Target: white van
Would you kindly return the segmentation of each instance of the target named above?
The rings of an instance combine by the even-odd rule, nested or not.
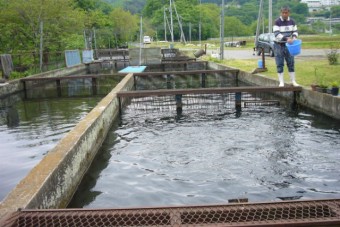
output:
[[[151,43],[151,39],[150,36],[144,36],[143,39],[143,43],[146,44],[150,44]]]

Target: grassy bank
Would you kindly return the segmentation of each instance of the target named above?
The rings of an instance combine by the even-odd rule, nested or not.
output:
[[[340,48],[340,35],[300,35],[298,38],[302,40],[304,49],[328,49],[332,46],[336,46]],[[205,40],[200,43],[197,41],[187,42],[186,44],[178,42],[173,42],[174,48],[185,49],[191,48],[193,49],[204,48],[205,43],[210,46],[214,46],[218,48],[220,45],[220,40],[216,39],[211,39],[209,40]],[[225,37],[224,42],[237,41],[242,41],[240,40],[246,41],[246,45],[238,47],[239,48],[249,49],[254,47],[254,37],[248,36],[246,37]],[[171,42],[154,42],[149,46],[168,47]],[[231,49],[236,47],[224,47],[227,49]]]
[[[330,87],[333,82],[340,83],[340,64],[334,65],[330,65],[326,59],[314,59],[298,58],[298,56],[295,60],[296,64],[295,63],[296,78],[297,82],[302,86],[306,87],[310,87],[311,84],[324,84]],[[257,62],[253,59],[247,60],[227,60],[222,61],[206,57],[205,56],[205,60],[214,61],[228,66],[237,68],[247,72],[252,72],[256,67]],[[276,66],[275,62],[275,58],[266,58],[266,68],[269,70],[265,72],[261,72],[261,74],[269,77],[270,78],[277,79]],[[285,81],[290,82],[287,69],[285,65]]]

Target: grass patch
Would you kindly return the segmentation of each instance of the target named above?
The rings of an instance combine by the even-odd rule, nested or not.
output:
[[[321,81],[322,80],[327,86],[331,86],[332,82],[336,82],[340,83],[340,64],[334,65],[330,65],[326,59],[315,59],[311,60],[295,58],[296,81],[302,86],[306,87],[310,87],[310,85]],[[251,60],[237,60],[227,60],[219,61],[219,63],[223,64],[228,66],[237,68],[243,71],[250,72],[254,70],[257,66],[257,60],[249,59]],[[275,58],[266,58],[265,64],[268,71],[260,73],[272,79],[278,79],[276,69]],[[287,67],[285,65],[284,72],[284,77],[286,82],[290,82],[290,80]],[[208,58],[205,60],[209,60]]]

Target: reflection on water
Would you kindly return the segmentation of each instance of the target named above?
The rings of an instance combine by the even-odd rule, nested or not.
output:
[[[60,90],[57,89],[56,82],[52,81],[46,82],[47,81],[37,82],[26,82],[29,87],[25,96],[29,99],[34,98],[44,98],[67,97],[79,97],[97,95],[103,96],[109,93],[113,88],[122,78],[121,76],[113,75],[109,76],[96,78],[94,83],[91,78],[73,79],[68,80],[64,79],[60,81]]]
[[[81,207],[98,208],[182,205],[226,203],[228,199],[246,197],[252,202],[259,201],[278,201],[292,199],[340,198],[340,158],[339,154],[340,140],[340,122],[303,110],[298,113],[292,113],[280,107],[257,107],[242,110],[242,115],[236,116],[235,112],[225,112],[217,115],[206,112],[184,112],[180,118],[174,110],[158,112],[137,111],[132,105],[124,112],[121,125],[113,127],[98,156],[89,170],[69,207]]]
[[[0,200],[2,200],[9,191],[27,174],[29,170],[37,164],[47,152],[55,146],[57,142],[81,120],[97,103],[101,99],[98,97],[91,97],[93,98],[64,99],[24,101],[18,102],[11,106],[2,108],[0,119],[0,151],[1,155],[0,164]]]
[[[90,112],[103,97],[114,88],[122,77],[110,77],[112,78],[99,79],[96,88],[97,95],[93,97],[91,80],[83,79],[71,80],[62,84],[62,95],[58,99],[56,89],[55,82],[36,86],[28,91],[27,99],[24,99],[24,94],[13,95],[5,99],[0,99],[0,153],[1,157],[0,162],[0,200],[2,200],[9,192],[44,156],[47,152],[53,148],[64,135],[68,132],[83,118]]]

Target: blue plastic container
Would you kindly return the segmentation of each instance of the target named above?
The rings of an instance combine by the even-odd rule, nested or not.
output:
[[[262,60],[258,60],[258,68],[263,68],[263,61]]]
[[[293,56],[299,55],[301,51],[301,47],[302,41],[300,39],[296,39],[295,41],[294,39],[294,42],[290,44],[288,43],[286,43],[286,45],[290,54]]]

